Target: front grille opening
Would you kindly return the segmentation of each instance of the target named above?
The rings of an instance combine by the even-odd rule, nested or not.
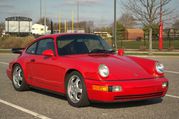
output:
[[[116,96],[115,95],[114,100],[125,101],[136,100],[145,99],[154,98],[161,97],[163,93],[161,92],[157,92],[155,93],[144,94],[136,95],[130,95],[120,96]]]

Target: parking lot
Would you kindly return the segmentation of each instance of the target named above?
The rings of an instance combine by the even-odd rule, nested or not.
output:
[[[51,118],[54,119],[175,119],[179,118],[179,60],[179,56],[151,56],[147,58],[155,59],[162,62],[166,68],[166,76],[169,80],[169,89],[166,96],[161,99],[156,99],[145,101],[139,101],[123,103],[114,103],[110,104],[98,103],[94,103],[87,107],[81,108],[75,108],[69,105],[65,97],[58,95],[49,93],[42,91],[31,89],[30,91],[20,92],[15,91],[13,87],[11,82],[6,75],[6,69],[8,65],[8,62],[17,57],[17,55],[6,53],[8,54],[0,54],[0,119],[30,119],[34,118],[47,119]]]

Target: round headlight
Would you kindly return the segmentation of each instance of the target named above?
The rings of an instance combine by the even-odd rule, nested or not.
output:
[[[98,69],[99,73],[102,77],[107,77],[109,74],[109,70],[107,66],[103,64],[101,64]]]
[[[157,73],[161,74],[164,73],[164,65],[158,62],[156,64],[156,69]]]

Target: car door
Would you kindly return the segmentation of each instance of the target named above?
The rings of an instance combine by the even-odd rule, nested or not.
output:
[[[36,51],[38,42],[35,42],[29,46],[26,50],[25,54],[23,56],[25,57],[23,58],[25,63],[27,73],[27,77],[26,77],[29,84],[31,85],[32,84],[33,76],[32,78],[33,74],[32,75],[33,71],[32,73],[33,69],[33,66],[34,62],[35,61],[31,60],[36,58],[36,53],[35,55]]]
[[[42,53],[46,50],[50,49],[54,51],[54,55],[55,53],[54,40],[51,38],[46,38],[38,41],[36,52],[36,56],[31,58],[30,61],[31,61],[30,65],[30,69],[32,81],[32,84],[35,86],[52,90],[58,91],[61,86],[61,82],[58,80],[60,79],[59,77],[61,73],[61,69],[58,65],[58,61],[56,56],[51,57],[45,56]]]

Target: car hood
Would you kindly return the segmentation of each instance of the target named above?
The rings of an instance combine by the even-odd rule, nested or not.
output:
[[[126,56],[120,56],[113,54],[88,54],[84,55],[75,55],[67,56],[78,61],[79,63],[80,61],[83,62],[88,63],[90,67],[90,63],[97,64],[97,65],[104,64],[107,66],[108,66],[110,74],[105,80],[131,80],[146,79],[153,78],[153,76],[147,72],[144,68],[128,57]]]

